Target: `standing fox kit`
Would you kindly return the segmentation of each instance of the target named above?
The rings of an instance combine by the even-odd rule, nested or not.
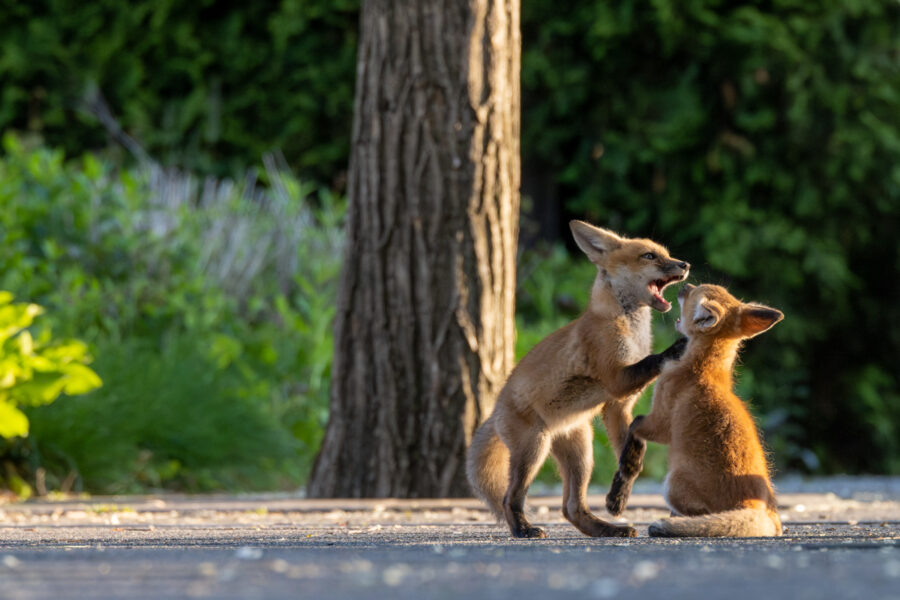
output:
[[[683,358],[665,366],[656,384],[650,414],[634,418],[607,501],[607,509],[616,516],[624,509],[633,482],[639,472],[647,440],[669,445],[669,467],[664,486],[666,502],[676,517],[657,521],[650,526],[650,535],[667,537],[774,536],[782,533],[767,462],[754,421],[744,404],[733,392],[733,367],[741,341],[766,331],[783,318],[781,311],[760,305],[741,303],[720,286],[686,284],[677,296],[683,312],[675,327],[689,339]]]
[[[642,390],[657,376],[665,359],[677,358],[684,349],[684,339],[660,354],[651,354],[651,307],[663,313],[672,307],[661,295],[666,286],[686,278],[690,264],[671,257],[663,246],[646,239],[627,239],[577,220],[570,224],[577,245],[599,269],[586,311],[578,318],[538,343],[517,365],[499,395],[492,414],[475,433],[467,456],[467,475],[474,490],[499,518],[505,518],[514,537],[546,538],[544,530],[529,523],[523,511],[527,489],[549,452],[556,458],[563,481],[563,515],[585,535],[631,537],[637,534],[633,528],[612,525],[592,515],[586,503],[586,492],[593,466],[592,417],[601,414],[616,455],[620,454],[632,417],[631,410]]]

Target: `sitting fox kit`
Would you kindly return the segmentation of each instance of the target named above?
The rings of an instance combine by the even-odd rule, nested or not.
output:
[[[754,421],[744,404],[733,392],[733,366],[742,340],[766,331],[783,318],[781,311],[757,304],[743,304],[720,286],[686,284],[677,296],[683,312],[675,327],[690,340],[682,358],[665,366],[656,384],[650,414],[634,418],[607,501],[609,512],[617,516],[624,509],[633,482],[639,472],[647,440],[669,445],[669,467],[664,486],[665,501],[676,516],[653,523],[649,529],[650,536],[673,537],[774,536],[782,533],[767,462]]]
[[[612,525],[593,515],[586,504],[586,492],[593,465],[591,418],[600,413],[617,457],[622,449],[632,417],[631,410],[641,391],[658,375],[665,359],[677,358],[684,349],[684,339],[660,354],[651,354],[650,307],[665,313],[672,305],[661,296],[667,285],[685,279],[690,264],[670,257],[666,249],[651,240],[626,238],[577,220],[570,223],[576,244],[598,268],[588,307],[580,317],[538,343],[516,366],[499,395],[492,414],[475,433],[467,456],[467,475],[474,490],[499,518],[505,519],[514,537],[546,538],[544,530],[529,523],[523,511],[527,489],[549,452],[553,454],[563,479],[563,515],[585,535],[631,537],[637,534],[633,528]]]

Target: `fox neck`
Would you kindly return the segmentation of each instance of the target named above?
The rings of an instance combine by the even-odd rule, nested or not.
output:
[[[628,289],[615,289],[611,279],[606,269],[600,268],[592,286],[589,310],[597,316],[636,316],[645,313],[649,316],[650,308],[644,303],[640,302],[637,298],[637,294]]]
[[[719,386],[724,386],[731,390],[733,383],[733,371],[741,340],[732,338],[691,338],[682,362],[689,365],[693,371],[697,373],[701,379]]]

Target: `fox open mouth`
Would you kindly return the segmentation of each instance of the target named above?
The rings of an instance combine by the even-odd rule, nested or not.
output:
[[[655,280],[649,283],[648,287],[653,299],[651,306],[661,312],[666,312],[671,309],[672,304],[664,299],[662,294],[665,288],[671,284],[682,280],[685,277],[680,275],[667,278]]]

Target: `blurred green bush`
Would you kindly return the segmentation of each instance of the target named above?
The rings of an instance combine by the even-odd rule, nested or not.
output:
[[[358,0],[290,0],[222,5],[209,0],[179,2],[171,0],[95,1],[49,0],[38,2],[9,2],[0,4],[0,129],[39,133],[47,145],[64,149],[69,156],[107,147],[107,136],[89,113],[100,90],[125,130],[159,160],[196,172],[236,176],[260,161],[262,154],[278,147],[289,157],[292,169],[330,184],[346,170],[356,54]]]
[[[259,176],[267,181],[267,189],[154,169],[117,171],[91,155],[66,163],[61,152],[26,148],[13,136],[4,136],[0,172],[0,287],[45,305],[55,333],[84,338],[97,358],[94,367],[106,384],[97,391],[28,412],[32,435],[19,448],[7,449],[7,456],[45,471],[47,488],[87,489],[96,492],[130,492],[154,486],[188,490],[273,488],[300,484],[319,443],[327,409],[327,380],[330,366],[334,287],[341,257],[343,201],[286,175],[271,158]]]
[[[693,281],[727,284],[737,295],[780,307],[786,320],[764,336],[747,344],[739,392],[756,405],[778,468],[833,472],[900,472],[900,307],[900,162],[900,3],[882,1],[730,3],[713,1],[595,2],[524,0],[523,147],[534,165],[557,175],[558,192],[572,212],[630,235],[643,234],[664,241],[676,255],[693,262]]]
[[[36,338],[32,333],[33,320],[44,311],[38,305],[26,303],[13,303],[13,294],[0,290],[0,454],[5,454],[29,434],[29,420],[21,409],[50,405],[62,394],[73,395],[84,394],[100,386],[102,382],[93,370],[86,366],[90,359],[85,345],[77,340],[61,340],[53,338],[48,327],[39,329]],[[32,489],[12,461],[5,461],[4,474],[0,476],[0,488],[6,488],[23,498],[31,495]]]

